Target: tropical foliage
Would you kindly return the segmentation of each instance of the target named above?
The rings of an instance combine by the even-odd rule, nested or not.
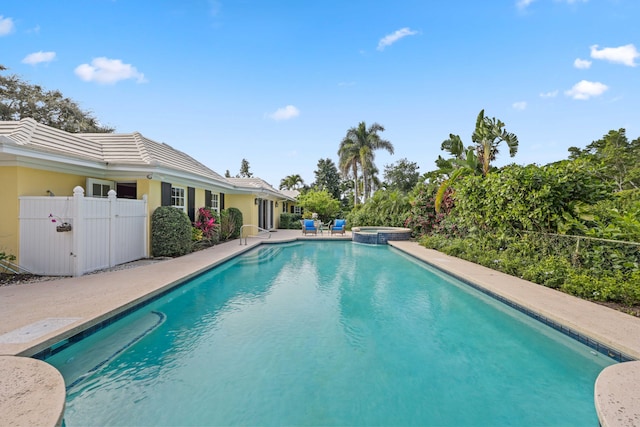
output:
[[[416,231],[422,233],[421,241],[425,246],[587,299],[633,306],[640,305],[640,207],[640,190],[615,191],[619,188],[615,179],[607,179],[602,175],[603,159],[597,162],[587,156],[574,156],[573,160],[567,160],[544,166],[531,165],[525,166],[511,165],[492,171],[486,175],[468,175],[456,180],[454,196],[447,204],[447,209],[436,213],[435,226],[429,228],[418,222],[411,223]],[[422,217],[427,217],[431,207],[424,203],[425,213]],[[422,198],[429,200],[427,191]]]
[[[393,154],[394,148],[391,142],[380,137],[379,133],[385,130],[383,126],[375,122],[367,128],[365,121],[359,123],[357,127],[353,127],[348,130],[340,145],[338,152],[339,158],[339,167],[344,177],[352,176],[354,184],[354,206],[359,203],[358,193],[361,187],[363,200],[365,203],[372,190],[377,183],[376,175],[378,171],[374,162],[376,150],[383,149]],[[359,179],[359,170],[361,174],[361,179]]]
[[[289,175],[282,179],[280,183],[279,190],[295,190],[300,188],[304,185],[304,181],[298,173],[293,175]]]
[[[495,160],[498,153],[498,147],[502,141],[506,143],[509,149],[510,157],[514,157],[517,152],[519,142],[515,134],[507,132],[504,128],[505,124],[501,121],[495,118],[489,118],[484,115],[484,110],[481,110],[477,118],[475,129],[472,135],[472,140],[476,145],[476,149],[477,157],[481,160],[483,176],[486,176],[490,170],[490,163]]]
[[[243,224],[243,217],[242,213],[239,209],[231,207],[223,210],[221,213],[220,218],[219,237],[221,241],[226,241],[232,239],[240,238],[240,231]]]
[[[205,241],[211,244],[213,244],[217,242],[219,238],[218,231],[219,225],[219,218],[217,218],[217,212],[205,207],[203,207],[198,209],[198,214],[196,220],[193,225],[196,232],[194,233],[196,237],[195,240],[200,241]]]
[[[351,227],[358,226],[374,226],[379,225],[403,227],[407,219],[410,204],[408,195],[398,190],[386,190],[382,189],[375,192],[373,196],[364,204],[353,210],[347,216],[347,222]]]

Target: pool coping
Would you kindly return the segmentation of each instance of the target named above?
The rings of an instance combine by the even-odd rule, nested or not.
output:
[[[299,240],[352,240],[350,235],[343,237],[301,236],[299,230],[278,230],[269,240],[249,239],[247,245],[240,245],[238,240],[224,243],[183,257],[133,269],[17,286],[0,287],[0,336],[47,319],[76,319],[67,325],[45,333],[30,341],[22,343],[0,343],[0,357],[0,368],[12,372],[12,366],[64,340],[177,286],[186,280],[228,260],[243,252],[265,243],[281,243]],[[388,242],[393,247],[461,279],[553,321],[579,332],[636,359],[640,359],[640,319],[480,266],[424,248],[411,241]],[[15,395],[10,386],[10,378],[0,378],[0,425],[25,425],[24,418],[20,418],[19,408],[10,403]],[[25,393],[20,406],[28,405],[42,388],[56,390],[56,379],[46,374],[48,364],[43,363],[43,382],[34,385],[30,393]],[[62,383],[62,408],[57,408],[60,418],[52,417],[50,423],[37,423],[44,425],[59,425],[64,405],[64,383]],[[630,419],[640,416],[640,403],[634,406],[624,408],[625,414],[630,414]],[[640,384],[630,388],[624,384],[624,395],[640,396]],[[617,389],[611,382],[602,380],[607,384],[606,394],[595,392],[595,397],[604,396],[611,397],[611,390]],[[59,405],[59,396],[51,395],[50,405]],[[634,424],[617,424],[601,419],[601,425],[606,426]],[[41,409],[43,402],[34,398],[33,406]],[[603,412],[620,414],[619,408]],[[616,404],[606,401],[604,407],[610,408]],[[637,363],[628,361],[622,365]]]

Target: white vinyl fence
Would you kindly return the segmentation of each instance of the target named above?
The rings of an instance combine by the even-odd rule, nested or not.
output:
[[[20,240],[19,261],[21,267],[35,274],[45,275],[80,276],[86,273],[147,257],[147,231],[148,227],[147,196],[144,195],[142,200],[117,199],[115,191],[111,190],[107,198],[84,197],[84,189],[79,186],[74,188],[74,195],[70,197],[20,197]]]

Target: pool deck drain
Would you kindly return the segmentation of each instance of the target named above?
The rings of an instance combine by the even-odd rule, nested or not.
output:
[[[249,239],[247,245],[240,245],[238,240],[224,243],[183,257],[130,269],[37,283],[0,287],[0,373],[0,425],[29,425],[25,409],[31,405],[42,413],[42,404],[53,406],[48,413],[61,415],[64,407],[64,384],[61,376],[50,375],[50,365],[29,358],[12,356],[32,356],[74,335],[173,287],[179,283],[258,245],[303,240],[324,240],[331,236],[301,236],[299,230],[278,230],[269,240]],[[635,359],[640,359],[640,319],[465,261],[430,250],[408,240],[389,243],[400,250],[529,310],[607,345]],[[640,417],[640,381],[631,382],[615,381],[618,377],[623,378],[628,364],[630,373],[640,372],[637,366],[640,362],[625,362],[614,370],[605,369],[597,381],[606,388],[595,393],[600,423],[604,426],[632,426]],[[30,367],[34,376],[42,374],[41,381],[32,381],[26,390],[20,388],[21,398],[16,400],[15,377],[24,371],[25,360],[37,362]],[[62,419],[54,415],[37,425],[55,425]],[[627,398],[624,402],[633,401],[635,405],[620,406],[623,400],[615,396],[633,396],[635,400]],[[48,399],[42,399],[42,390],[48,390]],[[351,240],[348,234],[339,240]],[[605,402],[598,403],[599,395]]]

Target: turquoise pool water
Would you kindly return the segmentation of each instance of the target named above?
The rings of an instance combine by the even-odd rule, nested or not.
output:
[[[464,426],[598,426],[593,400],[593,385],[600,370],[616,362],[453,279],[386,246],[361,245],[344,242],[307,242],[293,245],[264,245],[209,272],[46,360],[62,371],[69,388],[65,416],[66,426],[87,425],[237,425]]]

